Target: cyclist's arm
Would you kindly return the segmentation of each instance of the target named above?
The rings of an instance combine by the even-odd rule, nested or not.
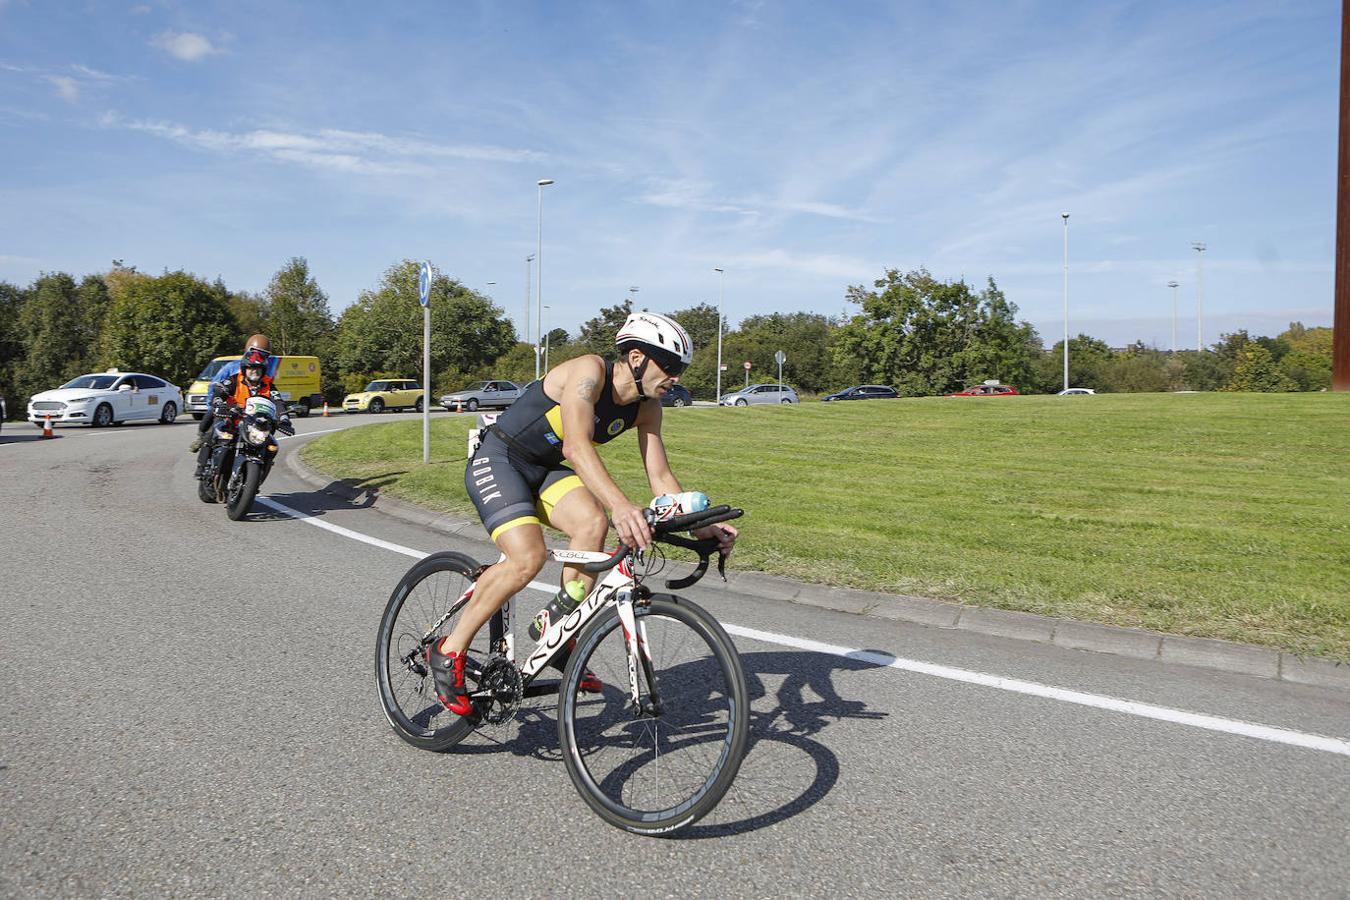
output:
[[[670,468],[668,459],[660,432],[663,412],[659,402],[646,402],[640,411],[635,424],[638,429],[639,448],[653,494],[679,493],[683,490]],[[738,536],[738,530],[727,523],[720,523],[690,532],[698,539],[717,538],[720,551],[725,554],[730,553]]]
[[[657,400],[642,403],[635,423],[638,433],[639,450],[653,495],[674,494],[683,490],[670,468],[668,459],[661,436],[662,408]]]
[[[597,357],[580,357],[572,363],[562,388],[559,404],[564,434],[563,455],[581,479],[583,483],[609,511],[620,539],[630,546],[646,547],[650,542],[651,534],[640,509],[626,497],[606,469],[593,444],[595,405],[605,382],[603,361]]]

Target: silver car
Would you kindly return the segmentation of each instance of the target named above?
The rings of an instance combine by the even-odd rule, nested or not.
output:
[[[796,390],[785,384],[772,383],[753,385],[736,392],[725,394],[719,400],[720,405],[729,406],[745,406],[753,404],[788,404],[800,402]]]
[[[508,408],[523,392],[524,388],[510,381],[500,380],[482,381],[472,384],[463,390],[441,396],[438,403],[448,410],[455,410],[458,406],[472,412],[480,408],[493,407]]]

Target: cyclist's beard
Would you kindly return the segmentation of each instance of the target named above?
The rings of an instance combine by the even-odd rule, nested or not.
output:
[[[262,379],[261,372],[255,369],[248,369],[245,374],[245,382],[251,387],[258,387],[261,383]]]

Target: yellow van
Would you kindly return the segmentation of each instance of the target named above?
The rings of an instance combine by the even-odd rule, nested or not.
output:
[[[289,404],[293,414],[302,417],[308,416],[312,408],[321,408],[324,402],[320,386],[320,366],[318,358],[313,356],[273,356],[269,368],[275,387]],[[196,421],[202,419],[206,412],[206,393],[209,384],[228,363],[239,361],[239,355],[217,357],[211,360],[184,393],[185,408]]]

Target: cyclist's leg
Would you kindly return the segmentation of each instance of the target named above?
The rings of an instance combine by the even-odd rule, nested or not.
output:
[[[477,581],[473,595],[463,610],[452,633],[443,640],[439,649],[444,654],[461,653],[467,650],[474,636],[506,600],[521,590],[536,576],[547,560],[547,553],[541,525],[537,521],[520,523],[498,534],[494,540],[506,558],[489,567]]]
[[[602,505],[574,472],[566,467],[558,467],[549,473],[541,488],[538,509],[544,521],[569,535],[569,549],[597,551],[603,548],[609,525]],[[581,579],[588,594],[597,576],[586,573],[578,566],[566,565],[563,570],[562,583]]]

